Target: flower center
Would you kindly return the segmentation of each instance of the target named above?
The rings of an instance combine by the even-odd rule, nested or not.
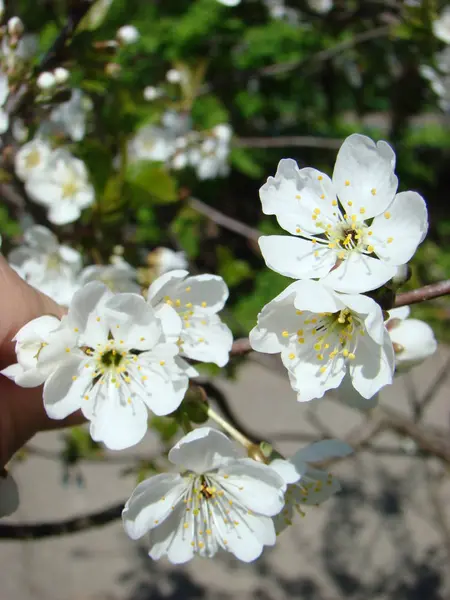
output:
[[[356,349],[358,340],[357,335],[364,335],[364,331],[357,316],[347,307],[335,313],[308,313],[303,317],[303,311],[297,310],[297,315],[302,316],[301,327],[294,334],[286,330],[282,331],[282,337],[289,338],[295,343],[301,345],[305,344],[306,336],[311,336],[310,340],[318,361],[324,361],[324,366],[320,367],[320,372],[324,373],[334,365],[335,360],[339,357],[353,361],[356,357]],[[295,351],[289,354],[290,361],[298,358]]]
[[[70,180],[63,184],[62,189],[62,195],[63,199],[71,197],[77,193],[78,187],[76,183],[72,178],[71,180]]]
[[[35,149],[34,149],[26,156],[25,160],[25,164],[28,169],[31,169],[39,165],[41,161],[41,159],[39,151]]]

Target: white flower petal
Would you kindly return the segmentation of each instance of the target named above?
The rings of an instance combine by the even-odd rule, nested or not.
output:
[[[48,378],[45,383],[43,393],[44,407],[49,417],[53,419],[63,419],[80,408],[83,402],[82,398],[90,379],[89,373],[84,373],[80,367],[82,363],[82,359],[71,354]]]
[[[116,341],[124,340],[129,347],[138,350],[145,350],[152,347],[157,344],[162,335],[162,327],[154,311],[148,304],[143,297],[136,294],[128,293],[122,293],[108,299],[104,305],[103,310],[106,317],[112,334]]]
[[[296,483],[306,471],[306,464],[299,464],[300,469],[289,460],[282,459],[276,458],[270,462],[269,466],[283,479],[286,484]]]
[[[188,275],[188,271],[182,270],[173,270],[160,276],[150,285],[148,292],[148,301],[152,306],[156,306],[163,301],[166,295],[171,296],[178,288],[178,284],[181,284]]]
[[[298,464],[301,468],[303,463],[320,462],[333,458],[338,458],[347,456],[353,452],[353,449],[347,444],[339,440],[329,439],[313,443],[306,447],[301,449],[294,454],[290,460],[294,465]]]
[[[377,393],[384,386],[392,383],[395,364],[393,347],[388,333],[386,330],[384,346],[381,346],[375,342],[368,336],[362,336],[359,341],[356,352],[356,358],[349,365],[349,370],[354,388],[365,398],[369,399]]]
[[[178,474],[162,473],[149,478],[138,485],[135,489],[132,495],[126,503],[122,514],[122,518],[125,530],[130,537],[135,540],[141,537],[164,521],[167,517],[172,512],[171,508],[179,499],[186,487],[183,478]]]
[[[81,213],[80,209],[75,203],[68,200],[60,200],[58,204],[54,204],[50,206],[48,214],[48,218],[50,222],[56,225],[64,225],[72,222],[78,219]]]
[[[94,441],[103,442],[110,450],[121,450],[133,446],[142,440],[147,430],[148,413],[145,404],[138,398],[128,402],[124,395],[113,386],[109,386],[107,397],[98,402],[98,406],[92,418],[90,429],[91,436]]]
[[[149,555],[153,560],[158,560],[165,555],[172,564],[183,564],[193,558],[194,554],[194,548],[191,544],[192,535],[186,532],[183,526],[183,518],[185,513],[185,509],[184,505],[178,505],[164,521],[156,528],[151,531],[150,540],[151,545]]]
[[[285,483],[282,477],[274,470],[268,466],[250,459],[241,459],[221,468],[218,472],[217,478],[223,488],[229,496],[252,511],[261,515],[272,516],[280,512],[284,504],[284,495]],[[226,474],[227,478],[222,476]]]
[[[396,368],[408,369],[422,362],[427,358],[435,353],[437,349],[437,343],[432,328],[426,323],[420,320],[414,319],[406,319],[388,331],[391,341],[401,347],[400,351],[395,353]]]
[[[207,427],[203,427],[194,430],[182,438],[170,451],[168,457],[173,464],[190,470],[197,473],[204,473],[212,470],[239,456],[235,448],[229,439],[222,433],[214,429]]]
[[[402,307],[394,308],[389,310],[388,312],[389,312],[390,319],[398,319],[403,320],[409,317],[411,310],[409,306],[404,306]]]
[[[397,194],[394,200],[385,213],[375,218],[371,226],[373,233],[373,246],[378,257],[390,264],[399,265],[406,263],[412,258],[418,246],[425,238],[428,228],[427,208],[423,198],[415,192],[408,191]]]
[[[396,266],[388,264],[376,258],[362,254],[356,253],[352,253],[341,264],[327,275],[321,279],[321,283],[337,291],[352,294],[360,293],[375,289],[381,286],[394,276],[396,272]]]
[[[333,174],[333,183],[338,196],[345,210],[350,214],[359,214],[362,208],[365,212],[363,216],[367,219],[384,212],[393,199],[397,190],[398,180],[394,173],[395,163],[395,154],[391,147],[383,140],[376,143],[369,138],[359,134],[353,134],[346,138],[338,153]],[[348,201],[352,203],[348,209]]]
[[[269,236],[261,236],[258,241],[264,260],[269,268],[283,275],[296,279],[319,278],[324,277],[332,269],[336,262],[336,253],[326,245],[318,244],[314,244],[310,241],[289,236],[284,236],[273,235]]]
[[[233,336],[231,330],[223,323],[217,315],[201,314],[196,315],[189,320],[189,328],[184,330],[181,336],[183,342],[182,349],[183,354],[190,359],[205,362],[212,362],[221,367],[225,366],[228,362],[233,340]]]
[[[248,563],[257,559],[262,553],[264,546],[271,546],[275,544],[276,540],[275,528],[271,518],[262,516],[245,515],[238,525],[228,530],[223,536],[227,542],[226,549],[231,552],[240,560]]]

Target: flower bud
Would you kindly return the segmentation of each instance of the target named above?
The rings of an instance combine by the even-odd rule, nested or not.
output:
[[[157,99],[162,96],[163,92],[159,88],[152,86],[148,86],[143,90],[144,99],[148,101],[153,101]]]
[[[15,16],[8,20],[7,27],[8,33],[11,37],[15,37],[18,38],[22,35],[24,31],[24,27],[23,23],[19,17]]]
[[[54,87],[56,83],[56,80],[54,75],[50,72],[42,72],[38,77],[36,83],[39,89],[44,90],[48,90]]]
[[[121,66],[117,63],[111,63],[113,62],[109,63],[105,66],[105,71],[108,76],[112,77],[116,77],[120,74],[121,70]]]
[[[70,76],[70,72],[66,69],[62,67],[57,67],[53,72],[54,78],[55,76],[56,83],[61,85],[66,83],[68,80]]]
[[[127,45],[135,43],[139,40],[140,34],[137,28],[131,25],[125,25],[118,30],[116,36],[119,43],[123,45]]]
[[[179,70],[175,69],[170,69],[166,74],[166,78],[169,83],[171,83],[176,84],[181,82],[182,80],[182,74]]]

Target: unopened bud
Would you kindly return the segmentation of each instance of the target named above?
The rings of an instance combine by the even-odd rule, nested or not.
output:
[[[262,450],[259,445],[255,444],[251,444],[247,449],[248,457],[258,462],[266,464],[268,462],[268,458],[266,457],[264,452]]]
[[[112,77],[116,77],[120,74],[121,70],[121,66],[117,63],[107,63],[105,67],[105,71],[108,76]]]
[[[56,80],[54,75],[50,72],[42,72],[38,77],[36,83],[39,89],[44,90],[46,90],[50,89],[56,85]]]
[[[171,83],[176,84],[181,82],[183,77],[182,78],[182,74],[179,70],[175,69],[170,69],[166,74],[166,78],[169,83]]]
[[[120,28],[117,32],[116,36],[119,43],[123,45],[127,45],[135,43],[139,40],[140,34],[137,28],[131,25],[125,25]]]
[[[143,90],[144,99],[148,101],[153,101],[157,99],[162,96],[163,92],[159,88],[152,86],[148,86]]]
[[[12,37],[16,38],[20,38],[24,31],[24,27],[23,23],[19,17],[15,16],[8,20],[7,25],[8,34]]]
[[[70,72],[66,69],[62,67],[57,67],[53,72],[54,78],[55,76],[56,83],[60,85],[65,84],[68,80],[70,76]]]

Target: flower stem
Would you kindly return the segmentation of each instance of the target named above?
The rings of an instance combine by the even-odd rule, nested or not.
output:
[[[235,440],[247,449],[253,448],[254,444],[245,436],[227,421],[210,407],[208,407],[207,412],[208,416],[218,424],[226,432]]]

